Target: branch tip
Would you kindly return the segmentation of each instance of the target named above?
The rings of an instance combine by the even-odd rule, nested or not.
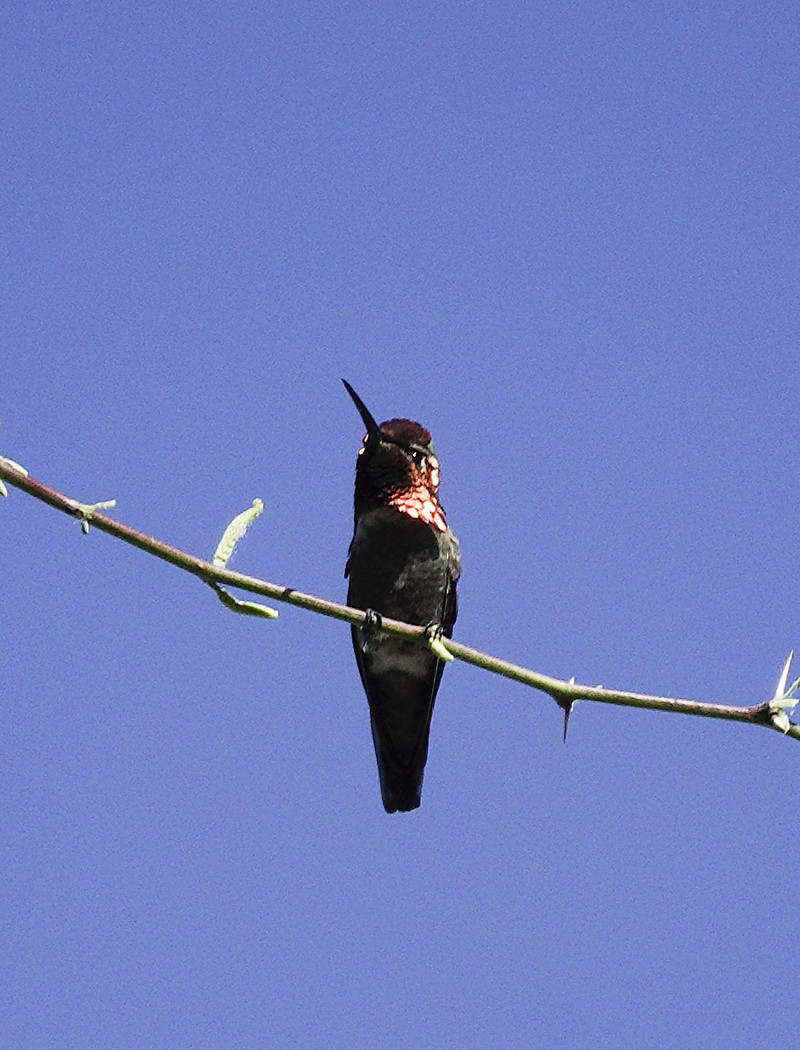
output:
[[[786,685],[790,668],[794,653],[791,649],[783,668],[776,689],[774,699],[783,698],[786,693]]]
[[[774,695],[767,705],[771,724],[777,729],[785,734],[789,732],[793,725],[790,718],[800,701],[800,697],[795,695],[800,684],[800,679],[795,680],[787,690],[787,684],[789,672],[794,653],[792,649],[785,663],[778,681]]]

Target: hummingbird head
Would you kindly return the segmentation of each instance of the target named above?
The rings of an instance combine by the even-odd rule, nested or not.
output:
[[[392,507],[410,518],[420,520],[442,532],[447,530],[444,513],[438,499],[440,473],[438,460],[433,451],[430,432],[419,423],[406,419],[392,419],[378,424],[350,384],[342,380],[366,427],[363,444],[358,454],[356,473],[356,513],[375,506]]]

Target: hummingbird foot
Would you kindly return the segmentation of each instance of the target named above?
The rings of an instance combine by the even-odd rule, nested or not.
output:
[[[372,609],[367,609],[365,612],[365,620],[362,629],[367,635],[374,635],[380,631],[382,624],[382,617],[378,612]]]
[[[428,646],[435,655],[440,659],[448,662],[454,659],[453,655],[448,651],[443,641],[444,633],[442,624],[436,621],[427,624],[424,629],[424,634],[426,638]]]

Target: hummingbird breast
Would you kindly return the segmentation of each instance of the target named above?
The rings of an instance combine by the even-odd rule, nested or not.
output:
[[[460,559],[458,543],[453,533],[448,529],[443,532],[421,520],[416,520],[391,507],[382,507],[363,513],[357,523],[346,570],[350,578],[348,603],[358,608],[374,610],[384,616],[423,626],[442,619],[444,596],[460,576]]]

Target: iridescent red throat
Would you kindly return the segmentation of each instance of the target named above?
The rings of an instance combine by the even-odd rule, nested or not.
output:
[[[447,526],[442,509],[426,485],[419,483],[412,488],[393,494],[388,501],[389,505],[411,518],[420,520],[443,532],[447,531]]]

